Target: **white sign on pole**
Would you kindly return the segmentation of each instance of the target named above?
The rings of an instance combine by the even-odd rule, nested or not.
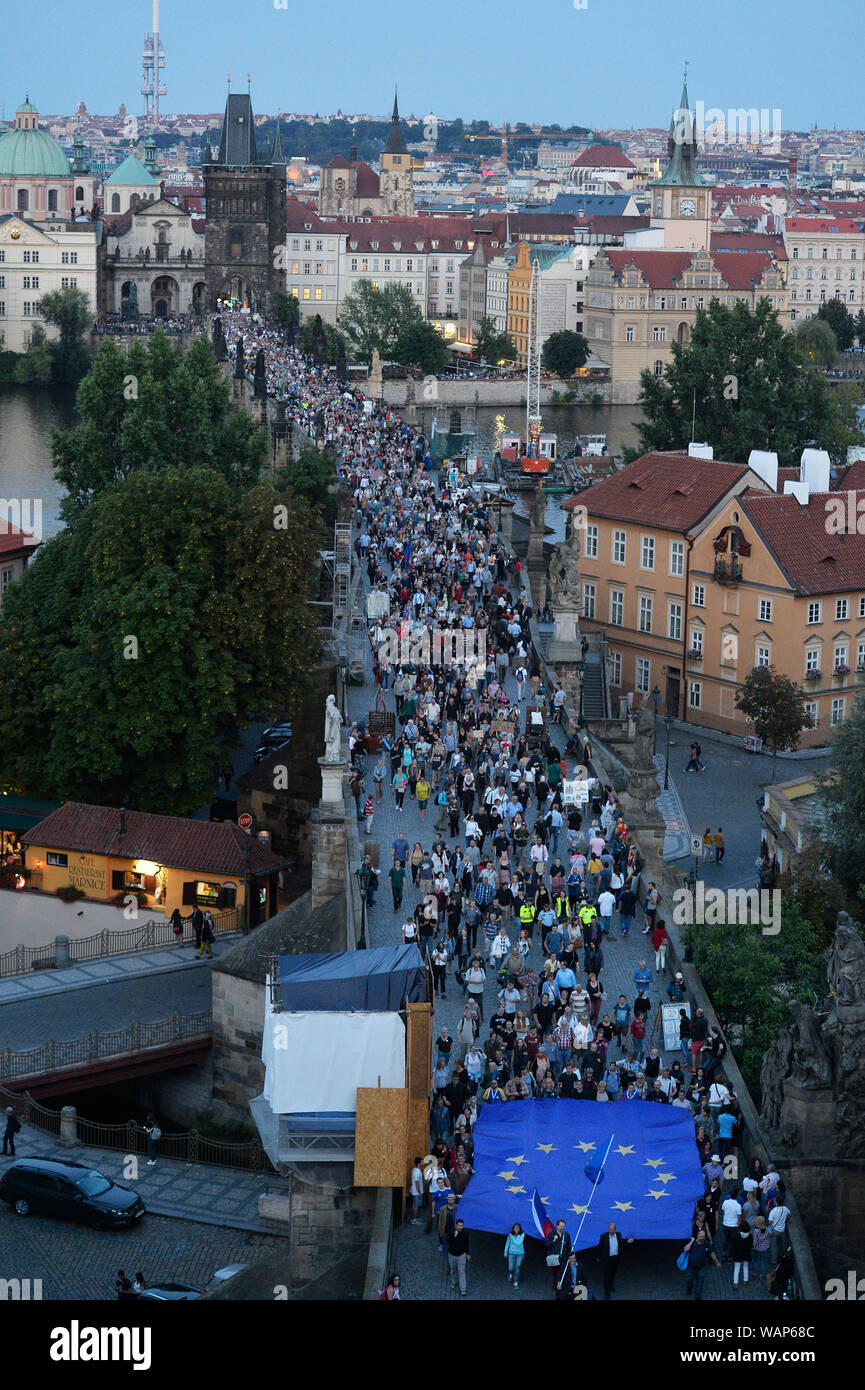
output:
[[[670,1003],[662,1005],[662,1022],[664,1045],[665,1052],[678,1052],[680,1048],[680,1039],[679,1030],[680,1010],[684,1009],[690,1019],[691,1013],[689,1001],[683,999],[680,1003]]]
[[[564,804],[577,806],[588,804],[589,798],[589,785],[587,781],[563,779],[562,783]]]
[[[692,835],[690,841],[691,853],[698,857],[702,851],[703,841],[701,835]]]

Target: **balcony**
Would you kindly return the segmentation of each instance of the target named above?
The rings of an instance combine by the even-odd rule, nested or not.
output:
[[[716,557],[713,572],[713,579],[720,584],[734,586],[739,584],[743,577],[743,568],[738,558],[734,555],[729,557]]]
[[[690,649],[687,654],[687,663],[689,667],[702,667],[704,656],[702,649]]]

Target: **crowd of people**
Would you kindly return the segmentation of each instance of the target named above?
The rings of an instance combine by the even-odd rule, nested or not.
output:
[[[688,1110],[706,1183],[685,1253],[686,1287],[698,1298],[719,1220],[726,1233],[736,1205],[735,1235],[724,1241],[737,1284],[759,1253],[767,1226],[780,1264],[786,1220],[771,1215],[785,1204],[777,1175],[750,1173],[733,1195],[726,1183],[739,1159],[743,1123],[736,1096],[723,1080],[724,1040],[698,1007],[680,1010],[678,1053],[655,1045],[660,1005],[649,997],[653,984],[672,1004],[685,1002],[683,977],[669,970],[661,891],[651,880],[614,791],[593,778],[589,745],[554,736],[551,718],[562,710],[564,692],[546,690],[529,629],[532,610],[514,558],[496,531],[494,514],[455,471],[442,469],[438,479],[423,468],[423,440],[392,411],[369,402],[246,315],[222,314],[229,350],[242,335],[248,362],[264,348],[269,392],[286,402],[287,415],[310,433],[324,434],[355,509],[357,555],[381,615],[370,628],[374,682],[395,701],[395,733],[373,751],[362,719],[349,728],[350,780],[359,819],[371,827],[377,806],[390,797],[398,820],[415,804],[423,839],[397,834],[367,888],[369,907],[384,876],[404,942],[416,942],[430,963],[436,999],[461,998],[458,1027],[438,1027],[432,1058],[429,1152],[414,1161],[408,1219],[436,1233],[455,1288],[465,1295],[469,1239],[457,1208],[473,1171],[473,1130],[482,1106],[526,1098],[623,1103],[638,1099]],[[632,932],[646,937],[630,996],[605,990],[607,955]],[[560,1247],[554,1293],[569,1297],[580,1283],[575,1254]],[[508,1277],[518,1288],[524,1232],[514,1227],[505,1238]],[[588,767],[588,801],[579,806],[565,790],[575,763]],[[606,1235],[605,1293],[612,1292],[621,1239],[613,1227]],[[423,635],[434,632],[473,640],[431,645],[440,658],[424,656]],[[539,728],[524,718],[528,706],[541,711]]]

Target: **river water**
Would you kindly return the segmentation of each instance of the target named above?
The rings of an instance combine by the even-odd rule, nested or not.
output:
[[[638,446],[636,427],[642,415],[637,405],[604,405],[597,407],[570,404],[544,405],[542,410],[543,430],[558,434],[558,456],[563,456],[571,449],[576,435],[605,433],[607,437],[607,453],[620,453],[625,446]],[[492,457],[497,416],[503,417],[506,430],[525,435],[525,406],[501,407],[479,406],[476,410],[478,433],[478,452],[484,457]]]

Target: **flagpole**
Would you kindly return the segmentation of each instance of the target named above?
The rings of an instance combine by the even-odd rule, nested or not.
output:
[[[590,1205],[597,1185],[601,1178],[606,1160],[615,1135],[611,1134],[604,1157],[598,1171],[598,1175],[592,1188],[589,1202],[586,1206],[586,1210],[583,1212],[581,1221],[575,1239],[572,1243],[572,1249],[576,1249],[577,1244],[586,1215],[589,1214]]]

